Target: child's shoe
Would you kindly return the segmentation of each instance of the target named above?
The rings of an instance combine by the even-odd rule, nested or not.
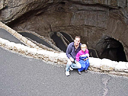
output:
[[[86,71],[85,69],[85,73],[88,73],[87,69]]]
[[[78,74],[81,75],[81,72],[79,71],[78,70]]]
[[[71,66],[70,68],[71,72],[73,69]]]

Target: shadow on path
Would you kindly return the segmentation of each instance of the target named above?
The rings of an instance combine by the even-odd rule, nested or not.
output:
[[[18,32],[23,36],[29,38],[37,42],[38,43],[39,43],[53,49],[56,50],[55,48],[54,48],[49,44],[45,41],[39,37],[31,33],[25,32]]]

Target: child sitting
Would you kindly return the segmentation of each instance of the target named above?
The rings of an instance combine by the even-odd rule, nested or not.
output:
[[[82,44],[81,46],[81,50],[77,53],[76,57],[76,61],[80,63],[81,64],[81,68],[78,69],[78,72],[81,76],[81,71],[85,70],[86,73],[89,66],[89,50],[87,48],[86,44]]]

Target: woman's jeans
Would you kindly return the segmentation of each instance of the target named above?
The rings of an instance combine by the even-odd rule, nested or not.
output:
[[[72,63],[69,58],[66,66],[66,71],[70,71],[70,67],[74,69],[76,69],[81,68],[81,64],[80,63],[75,61],[75,63]]]

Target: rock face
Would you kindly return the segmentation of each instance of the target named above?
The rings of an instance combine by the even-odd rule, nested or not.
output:
[[[88,46],[88,48],[95,49],[97,44],[104,35],[110,36],[111,37],[118,41],[123,45],[125,54],[128,60],[128,37],[127,39],[128,34],[127,30],[128,28],[127,23],[128,25],[128,0],[7,0],[1,0],[0,3],[0,20],[4,23],[8,25],[17,31],[24,31],[22,32],[28,31],[32,31],[37,33],[50,39],[50,34],[53,32],[64,32],[69,34],[73,37],[77,35],[80,35],[82,39],[81,40],[82,43],[86,43]]]
[[[107,58],[111,60],[118,61],[127,61],[126,58],[123,46],[122,45],[120,42],[108,36],[103,36],[100,41],[96,44],[96,48],[99,58]]]

